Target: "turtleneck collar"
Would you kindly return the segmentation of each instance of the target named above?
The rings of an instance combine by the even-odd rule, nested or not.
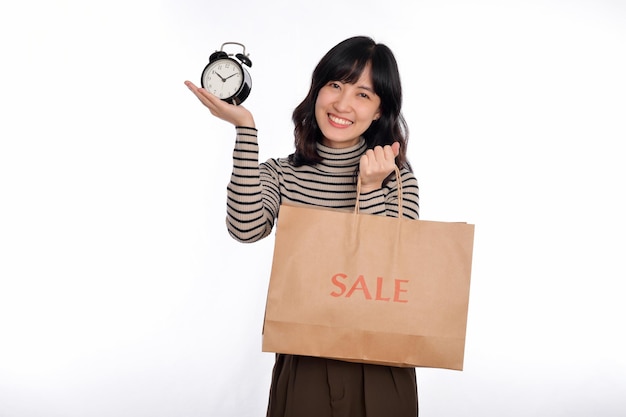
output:
[[[343,148],[330,148],[318,142],[317,145],[317,149],[320,156],[325,160],[321,163],[328,166],[341,167],[352,167],[358,165],[361,157],[366,149],[366,141],[361,136],[359,143],[351,147]]]

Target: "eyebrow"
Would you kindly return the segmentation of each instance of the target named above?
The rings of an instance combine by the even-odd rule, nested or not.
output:
[[[376,94],[376,92],[371,87],[363,85],[358,85],[357,88],[365,89],[366,90],[372,93],[372,94]]]

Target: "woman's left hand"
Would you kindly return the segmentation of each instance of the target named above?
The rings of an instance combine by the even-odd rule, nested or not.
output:
[[[399,153],[400,146],[399,142],[394,142],[392,145],[378,146],[372,149],[367,150],[365,154],[361,157],[360,162],[359,174],[361,181],[361,193],[367,193],[375,190],[381,188],[383,180],[394,170],[396,165],[395,158]]]

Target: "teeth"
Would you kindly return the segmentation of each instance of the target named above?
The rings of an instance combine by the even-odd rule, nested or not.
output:
[[[341,118],[336,117],[331,115],[329,115],[329,119],[335,123],[343,125],[348,125],[352,124],[352,122],[348,120]]]

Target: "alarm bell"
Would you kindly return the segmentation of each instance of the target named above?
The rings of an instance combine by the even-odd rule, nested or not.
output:
[[[252,63],[249,57],[245,52],[245,47],[243,44],[236,42],[226,42],[221,45],[220,50],[215,52],[210,55],[209,60],[211,62],[220,59],[226,58],[233,55],[228,53],[224,51],[224,46],[230,44],[238,45],[242,47],[243,53],[233,54],[242,63],[251,68]]]

